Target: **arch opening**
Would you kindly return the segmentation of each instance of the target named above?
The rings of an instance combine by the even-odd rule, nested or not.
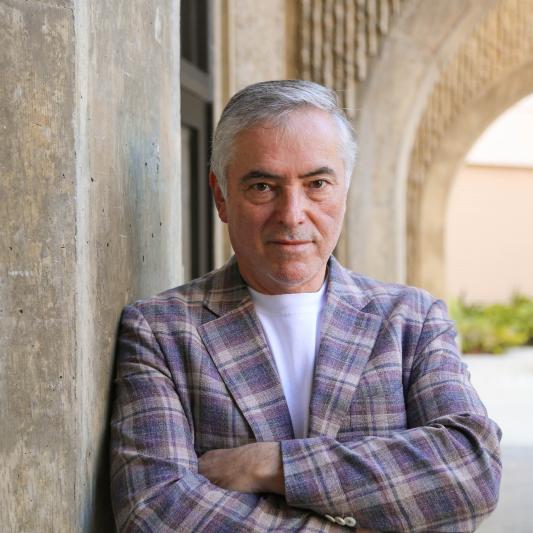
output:
[[[492,122],[506,110],[533,92],[533,61],[521,66],[492,85],[490,89],[461,111],[442,137],[438,148],[425,170],[423,182],[413,176],[414,172],[411,168],[408,186],[410,193],[407,201],[411,219],[408,224],[408,282],[423,287],[441,297],[446,297],[446,264],[445,225],[448,202],[453,183],[468,153],[476,141]]]
[[[517,293],[533,297],[533,235],[531,231],[533,225],[533,93],[514,105],[495,120],[476,142],[468,154],[451,186],[448,201],[445,225],[445,284],[448,297],[476,303],[508,302]]]

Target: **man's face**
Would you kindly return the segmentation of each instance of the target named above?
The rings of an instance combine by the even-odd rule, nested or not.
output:
[[[241,274],[250,287],[267,294],[274,294],[317,291],[324,281],[327,261],[337,242],[341,229],[346,203],[345,167],[339,148],[338,130],[333,118],[325,112],[314,109],[302,109],[291,113],[282,126],[278,127],[263,123],[241,132],[235,139],[232,160],[227,170],[227,194],[225,199],[218,186],[214,174],[210,177],[220,218],[228,224],[231,243],[235,252]]]

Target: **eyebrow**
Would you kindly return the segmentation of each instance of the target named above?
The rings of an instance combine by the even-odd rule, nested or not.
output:
[[[278,174],[272,173],[264,170],[258,169],[253,169],[241,177],[240,181],[243,183],[250,180],[261,178],[265,178],[281,180],[283,176]],[[299,178],[306,178],[324,174],[336,177],[335,171],[330,167],[326,166],[322,166],[307,173],[303,175],[299,176]]]
[[[310,177],[318,175],[325,175],[323,174],[329,175],[335,177],[336,175],[335,171],[330,167],[326,166],[322,166],[302,176],[303,177]]]

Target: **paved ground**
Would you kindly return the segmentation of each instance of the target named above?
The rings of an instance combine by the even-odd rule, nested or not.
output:
[[[478,529],[478,533],[533,533],[533,348],[520,348],[500,356],[492,355],[479,355],[463,356],[470,369],[472,382],[478,391],[488,410],[490,416],[499,424],[503,431],[502,446],[504,467],[499,505],[495,512]]]

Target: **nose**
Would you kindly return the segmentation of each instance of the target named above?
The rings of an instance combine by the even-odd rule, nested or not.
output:
[[[294,188],[289,188],[283,191],[279,198],[279,202],[277,215],[280,223],[286,227],[290,228],[294,228],[304,223],[306,215],[305,213],[306,205],[306,200],[305,195],[298,186]]]

